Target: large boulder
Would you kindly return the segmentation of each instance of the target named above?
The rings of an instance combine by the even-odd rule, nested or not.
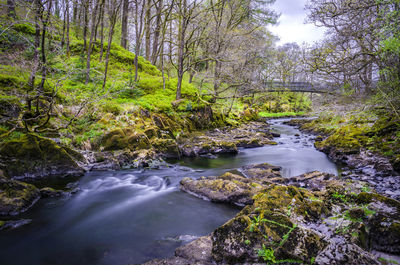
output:
[[[322,212],[328,212],[328,210],[322,201],[317,206],[307,199],[309,192],[290,186],[271,185],[254,197],[254,204],[246,207],[234,218],[215,230],[212,235],[213,243],[212,255],[214,259],[218,262],[230,264],[247,263],[260,263],[265,262],[269,263],[284,262],[309,263],[314,256],[328,244],[318,233],[301,225],[303,220],[308,219],[307,215],[312,212],[315,217],[320,217]]]
[[[197,180],[194,180],[190,178],[185,178],[180,181],[180,189],[201,198],[215,202],[220,202],[234,204],[240,206],[248,205],[253,203],[252,197],[264,187],[257,182],[245,177],[227,172],[227,173],[217,177],[203,177]]]
[[[33,185],[14,180],[9,179],[4,176],[0,170],[0,215],[16,215],[29,209],[40,197],[40,193],[38,189]]]
[[[396,200],[379,195],[380,194],[361,192],[356,199],[357,203],[364,206],[364,208],[369,210],[370,215],[366,223],[366,225],[369,231],[369,235],[371,243],[371,248],[380,251],[382,251],[400,255],[400,202]]]
[[[212,259],[211,251],[212,249],[212,241],[210,236],[205,236],[197,239],[187,244],[180,247],[175,250],[175,257],[167,259],[155,259],[148,262],[144,263],[144,265],[210,265],[215,264]]]
[[[60,146],[50,139],[31,134],[28,134],[18,139],[5,142],[0,145],[0,169],[3,169],[11,178],[18,179],[41,178],[49,176],[82,175],[85,171],[77,164],[77,159],[84,159],[78,153],[68,148]]]

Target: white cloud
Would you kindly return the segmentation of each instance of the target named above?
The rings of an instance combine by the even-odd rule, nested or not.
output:
[[[279,24],[274,26],[268,26],[269,30],[280,38],[280,41],[276,44],[281,45],[288,42],[296,42],[299,44],[306,42],[310,44],[323,38],[324,29],[316,27],[312,24],[304,24],[306,17],[306,12],[304,8],[306,0],[277,0],[272,7],[276,12],[282,14],[278,20]]]

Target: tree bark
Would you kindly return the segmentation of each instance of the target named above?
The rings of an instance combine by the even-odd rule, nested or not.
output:
[[[16,19],[16,13],[15,4],[15,0],[7,0],[7,14],[9,18]]]
[[[154,66],[155,65],[157,61],[158,45],[161,28],[161,19],[163,4],[163,0],[159,0],[156,12],[157,12],[156,21],[156,25],[153,39],[153,43],[151,61]]]
[[[84,44],[83,51],[86,51],[87,49],[87,40],[88,22],[88,15],[90,4],[90,0],[85,0],[83,10],[84,14],[84,21],[83,36]]]
[[[32,90],[34,89],[34,85],[37,71],[38,71],[39,65],[39,58],[40,38],[40,33],[41,29],[40,26],[39,21],[41,14],[41,0],[35,0],[34,6],[35,12],[35,19],[34,17],[35,25],[35,32],[34,45],[34,49],[33,60],[34,64],[28,83],[28,87]]]
[[[69,0],[65,0],[66,6],[66,48],[67,58],[71,57],[70,56],[70,23],[70,15],[69,4]]]
[[[145,58],[150,61],[151,60],[150,56],[150,52],[151,32],[151,0],[147,0],[146,10],[145,21],[145,28],[144,26],[145,32]]]
[[[90,64],[92,48],[95,33],[95,29],[97,17],[98,3],[100,1],[96,1],[96,3],[93,16],[92,19],[91,35],[90,38],[89,45],[87,48],[87,53],[86,72],[86,77],[85,84],[89,84],[88,83],[90,79]]]
[[[102,0],[102,6],[100,15],[101,17],[101,21],[100,38],[100,61],[102,61],[104,50],[104,22],[105,4],[105,0]]]
[[[140,50],[141,44],[143,25],[143,18],[145,6],[145,0],[142,0],[142,6],[141,11],[139,17],[139,0],[135,0],[135,36],[136,40],[135,45],[135,56],[134,60],[135,72],[135,77],[134,81],[137,82],[138,80],[138,58]]]
[[[181,89],[184,72],[184,56],[185,40],[186,22],[186,18],[184,17],[185,13],[186,13],[186,8],[187,0],[182,0],[182,7],[181,12],[184,13],[184,14],[180,14],[179,18],[178,37],[178,65],[177,72],[178,78],[176,96],[176,100],[179,100],[181,97]]]
[[[111,2],[108,9],[109,15],[109,28],[108,43],[106,56],[105,61],[105,67],[103,84],[102,88],[104,89],[106,84],[107,78],[109,60],[111,47],[114,31],[115,26],[121,4],[120,0],[108,0]]]
[[[121,43],[120,41],[121,46],[125,49],[127,49],[128,41],[128,23],[129,5],[129,0],[122,0],[124,1],[123,4],[122,16],[121,25]]]

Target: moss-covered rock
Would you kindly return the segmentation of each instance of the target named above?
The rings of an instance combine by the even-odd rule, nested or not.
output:
[[[14,180],[11,180],[0,175],[0,215],[16,215],[27,210],[40,198],[40,193],[38,189],[33,185]]]
[[[310,209],[310,203],[306,200],[307,192],[291,186],[272,185],[254,196],[254,204],[245,208],[233,219],[214,231],[213,236],[213,256],[216,261],[230,264],[264,262],[271,263],[282,262],[307,263],[321,251],[327,243],[316,233],[298,225],[296,220],[301,220],[307,213]],[[325,208],[324,204],[321,202],[320,208]]]
[[[181,157],[179,148],[175,140],[171,139],[163,139],[155,138],[150,141],[153,148],[163,156],[169,158],[177,158]]]
[[[367,140],[368,137],[364,136],[365,128],[366,127],[362,127],[353,125],[346,125],[348,126],[343,126],[338,129],[331,135],[323,141],[316,142],[315,145],[318,149],[327,151],[328,153],[331,148],[334,148],[343,153],[348,154],[354,154],[359,153],[360,149]]]
[[[58,145],[53,141],[49,139],[32,134],[28,134],[18,139],[5,142],[0,145],[0,166],[10,177],[19,179],[30,178],[41,178],[49,176],[81,175],[85,172],[77,163],[75,158],[70,154],[72,150],[70,150]]]
[[[128,149],[132,150],[143,149],[147,149],[150,147],[150,143],[149,139],[146,134],[138,131],[133,128],[124,128],[126,129],[117,128],[105,134],[100,141],[100,146],[106,151],[119,150]]]
[[[238,175],[227,172],[221,176],[215,177],[202,178],[195,180],[188,178],[181,179],[180,186],[181,190],[195,195],[202,198],[216,202],[222,202],[234,204],[241,206],[252,204],[253,202],[252,198],[262,187],[259,183]]]
[[[396,200],[374,193],[369,193],[363,192],[358,195],[356,199],[358,203],[365,206],[365,208],[369,209],[370,215],[366,224],[368,228],[372,248],[380,251],[384,251],[397,254],[400,254],[400,202]]]

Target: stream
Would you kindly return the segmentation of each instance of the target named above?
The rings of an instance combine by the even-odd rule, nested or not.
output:
[[[231,206],[207,202],[178,190],[179,181],[184,177],[198,178],[202,176],[218,175],[245,165],[265,162],[283,167],[283,176],[289,177],[315,170],[338,174],[338,169],[325,155],[314,148],[311,135],[304,134],[292,127],[282,123],[287,119],[270,120],[271,130],[282,135],[274,139],[279,145],[247,149],[240,149],[239,154],[235,156],[221,156],[215,159],[205,158],[185,159],[177,161],[165,168],[154,170],[134,170],[90,172],[78,181],[80,191],[70,197],[54,199],[42,199],[27,213],[22,214],[21,218],[32,219],[31,223],[14,230],[0,232],[0,264],[16,265],[33,264],[106,264],[121,265],[142,263],[155,258],[172,257],[176,248],[200,236],[206,235],[225,222],[235,216],[239,209]]]

